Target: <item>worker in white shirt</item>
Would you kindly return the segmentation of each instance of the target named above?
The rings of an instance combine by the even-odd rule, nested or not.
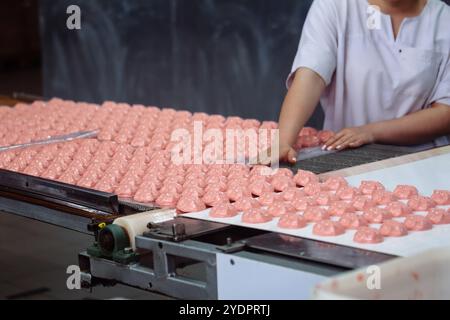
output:
[[[434,141],[443,144],[448,143],[446,135],[450,135],[450,7],[440,0],[314,0],[303,29],[299,47],[288,82],[289,90],[284,102],[279,120],[280,136],[280,158],[289,162],[296,162],[296,153],[293,147],[299,133],[311,116],[320,101],[325,113],[324,129],[337,132],[336,136],[326,143],[323,149],[336,150],[359,147],[366,144],[377,143],[400,145],[411,145]]]

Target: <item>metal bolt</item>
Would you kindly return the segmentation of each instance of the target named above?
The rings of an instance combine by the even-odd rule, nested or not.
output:
[[[181,223],[182,224],[174,223],[172,226],[172,232],[174,236],[182,236],[186,234],[186,230],[185,225]]]
[[[231,246],[233,242],[232,243],[232,238],[230,237],[229,236],[226,240],[227,246]]]

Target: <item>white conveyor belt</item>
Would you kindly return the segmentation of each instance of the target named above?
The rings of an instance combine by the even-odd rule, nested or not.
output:
[[[230,219],[220,219],[210,218],[208,214],[209,210],[205,211],[186,215],[188,217],[246,227],[281,233],[331,243],[389,254],[401,256],[411,256],[430,249],[443,247],[450,243],[450,225],[446,225],[434,226],[432,230],[420,232],[411,232],[408,236],[400,238],[385,238],[384,242],[379,244],[358,244],[353,241],[355,231],[348,231],[343,235],[335,237],[323,237],[315,236],[312,231],[312,224],[309,224],[306,228],[298,230],[288,230],[277,228],[277,219],[265,224],[257,225],[253,225],[242,223],[240,215]],[[352,186],[359,186],[360,182],[364,180],[377,180],[381,182],[391,191],[399,184],[408,184],[415,185],[423,195],[430,196],[434,190],[439,189],[450,190],[450,154],[446,154],[410,163],[383,169],[349,177],[346,178]]]

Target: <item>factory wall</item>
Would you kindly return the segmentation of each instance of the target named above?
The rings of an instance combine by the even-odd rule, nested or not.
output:
[[[39,33],[37,27],[37,2],[24,0],[2,0],[0,4],[0,71],[13,68],[17,66],[27,66],[36,64],[39,60],[40,49],[39,42]]]
[[[163,106],[267,120],[276,120],[286,91],[285,84],[297,47],[303,23],[313,0],[73,0],[40,0],[40,24],[42,43],[44,93],[46,97],[58,97],[99,103],[108,100]],[[77,4],[81,10],[81,30],[69,30],[66,25],[68,5]],[[320,128],[324,117],[319,107],[310,124]]]
[[[0,3],[0,96],[10,96],[15,92],[24,92],[31,94],[39,95],[42,93],[41,86],[41,52],[38,15],[38,0],[2,0]]]
[[[48,97],[56,96],[64,98],[94,102],[109,100],[163,106],[269,120],[276,120],[286,91],[285,80],[290,70],[306,15],[312,1],[285,0],[83,0],[40,0],[40,15],[43,52],[44,95]],[[69,30],[66,26],[66,8],[73,3],[81,8],[81,30]],[[321,116],[317,115],[312,123],[321,127]]]

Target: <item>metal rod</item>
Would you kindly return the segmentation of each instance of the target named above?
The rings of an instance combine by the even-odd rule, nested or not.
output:
[[[45,97],[29,94],[21,92],[13,92],[12,97],[17,100],[26,101],[42,101],[47,100]]]
[[[40,145],[44,145],[56,143],[72,141],[77,139],[92,138],[96,137],[99,131],[80,131],[82,132],[77,132],[59,136],[54,136],[47,139],[40,140],[34,141],[27,143],[0,147],[0,152],[23,148]]]

